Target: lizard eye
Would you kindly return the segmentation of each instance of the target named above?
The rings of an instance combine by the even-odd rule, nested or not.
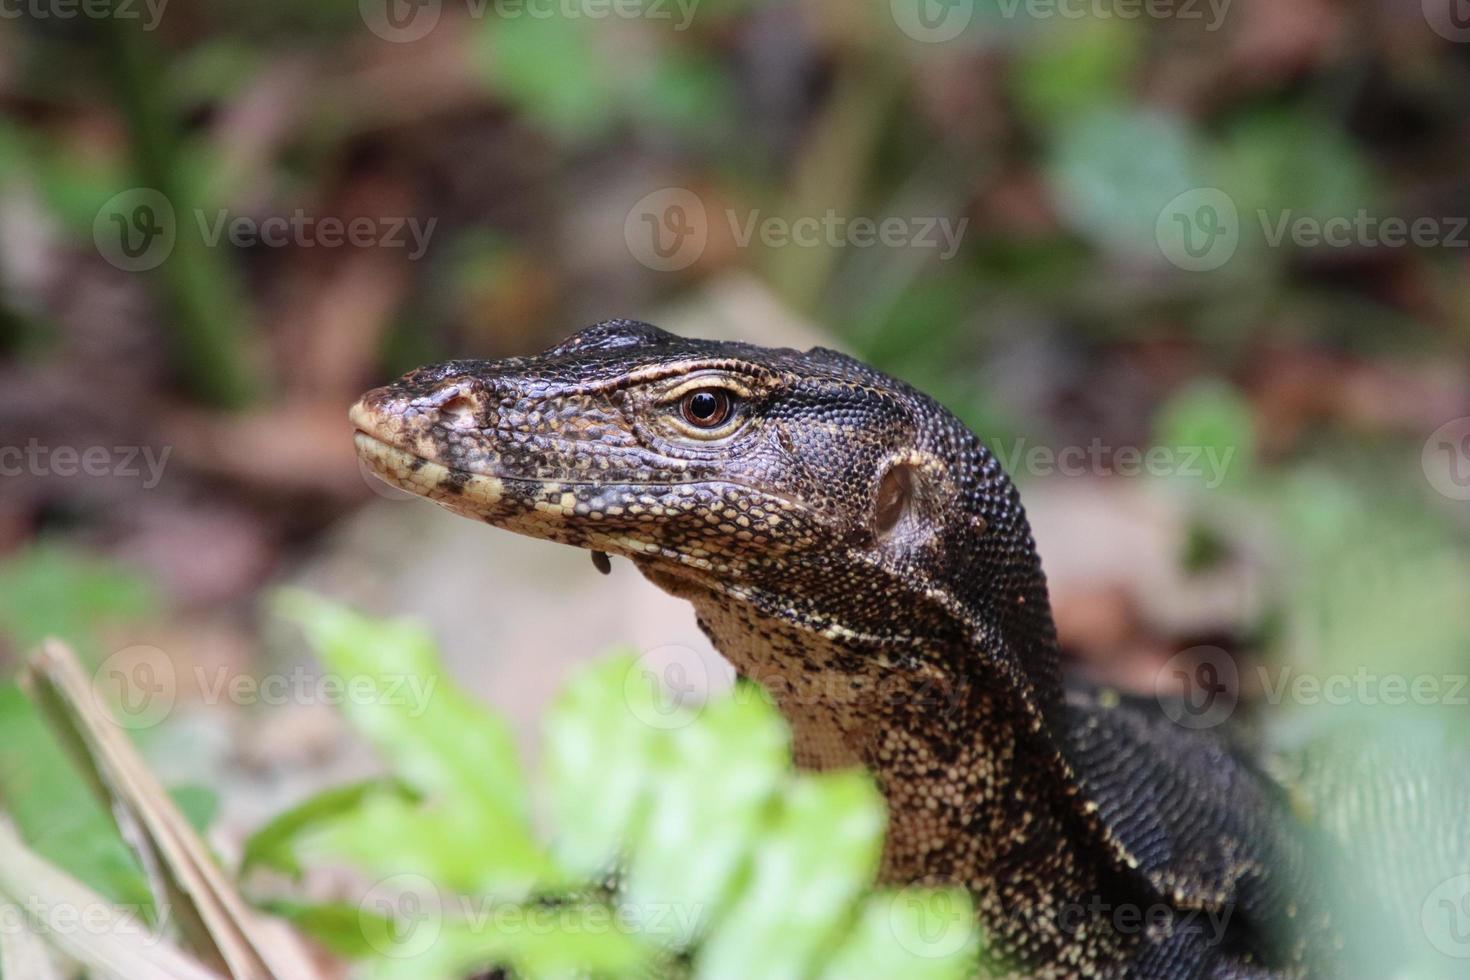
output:
[[[708,388],[694,391],[684,396],[680,404],[680,411],[685,421],[698,428],[713,429],[723,424],[730,417],[733,406],[731,396],[725,390],[717,388]]]

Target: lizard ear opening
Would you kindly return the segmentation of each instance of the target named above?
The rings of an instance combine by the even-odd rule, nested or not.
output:
[[[890,467],[881,478],[878,485],[874,519],[876,531],[880,539],[889,537],[904,523],[907,516],[912,513],[918,485],[918,474],[912,465],[900,462]]]

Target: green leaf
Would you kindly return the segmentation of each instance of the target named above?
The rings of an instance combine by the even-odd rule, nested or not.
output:
[[[1050,127],[1081,112],[1126,100],[1126,85],[1140,57],[1145,35],[1119,19],[1089,18],[1080,22],[1064,24],[1040,33],[1025,48],[1013,76],[1019,104],[1039,124]]]
[[[685,708],[664,703],[654,686],[639,682],[634,657],[624,653],[601,662],[578,674],[555,702],[545,724],[546,767],[552,821],[556,829],[552,848],[562,866],[572,873],[591,878],[604,870],[639,830],[654,786],[650,764],[660,729],[651,723],[670,727],[688,724],[694,716]],[[597,801],[597,806],[587,806],[589,798]]]
[[[195,784],[187,784],[168,788],[167,791],[189,826],[202,835],[206,833],[218,810],[219,801],[218,794],[211,788]]]
[[[384,750],[422,802],[386,783],[353,785],[309,801],[263,828],[249,844],[247,861],[293,870],[315,851],[327,852],[382,875],[358,904],[276,905],[276,909],[345,955],[361,959],[367,977],[452,978],[500,965],[528,977],[663,975],[687,971],[686,949],[699,977],[775,977],[872,975],[870,967],[935,979],[965,975],[974,965],[973,919],[966,898],[921,891],[867,896],[881,851],[886,810],[869,776],[856,771],[806,775],[791,774],[787,727],[762,693],[747,686],[696,709],[672,703],[629,653],[585,669],[563,690],[546,722],[546,760],[558,871],[532,842],[523,824],[510,820],[515,846],[501,847],[491,822],[508,816],[485,808],[480,795],[446,792],[446,778],[479,779],[458,757],[465,747],[438,730],[452,720],[467,742],[501,755],[484,761],[499,771],[513,763],[508,745],[471,730],[487,721],[453,700],[463,696],[441,683],[410,726],[402,717],[378,718],[389,705],[350,702],[349,711]],[[437,671],[437,658],[422,631],[402,623],[372,621],[314,598],[293,593],[284,603],[305,625],[329,667],[345,672]],[[625,860],[623,881],[606,903],[603,874],[619,856]],[[535,900],[506,901],[509,881],[535,893]],[[454,756],[431,764],[424,755]]]
[[[575,905],[550,908],[511,906],[498,910],[482,910],[476,921],[446,921],[430,915],[414,925],[421,932],[407,934],[409,946],[398,948],[394,955],[371,961],[367,975],[382,980],[453,980],[497,966],[509,966],[519,977],[660,976],[669,971],[648,970],[649,952],[617,924],[604,905]],[[406,934],[395,930],[369,939],[375,947],[390,948],[385,945],[402,939]]]
[[[63,749],[52,737],[38,712],[15,684],[0,685],[0,803],[13,820],[23,839],[41,856],[110,900],[133,908],[152,909],[152,900],[141,871],[91,790]]]
[[[1132,255],[1160,255],[1155,229],[1159,216],[1174,198],[1186,191],[1208,186],[1205,150],[1182,119],[1159,112],[1107,106],[1068,118],[1057,129],[1047,172],[1051,188],[1064,217],[1072,227],[1104,248]]]
[[[378,778],[326,790],[278,815],[250,836],[244,845],[238,874],[242,877],[258,865],[294,876],[300,874],[301,868],[295,854],[295,848],[303,834],[324,822],[344,815],[356,809],[368,796],[388,792],[398,792],[409,797],[407,788],[395,780]]]
[[[527,793],[508,726],[445,679],[435,646],[425,630],[409,622],[373,620],[306,593],[290,592],[280,597],[281,610],[302,625],[323,662],[354,695],[344,698],[344,712],[389,761],[395,773],[426,802],[417,809],[396,796],[377,794],[321,832],[325,839],[387,872],[398,867],[442,873],[449,884],[469,890],[522,892],[557,877],[553,864],[533,839],[529,825]],[[383,840],[395,840],[395,848],[381,847]]]
[[[486,18],[475,35],[477,63],[497,94],[541,124],[566,138],[585,140],[609,127],[617,96],[608,67],[600,57],[584,20],[531,17]]]
[[[835,938],[849,907],[875,872],[880,853],[885,819],[882,800],[866,772],[844,771],[795,777],[756,852],[748,883],[733,907],[700,950],[696,960],[697,975],[708,980],[751,977],[792,978],[808,975],[820,950]]]
[[[1208,380],[1194,383],[1173,396],[1158,410],[1155,421],[1154,445],[1168,450],[1182,465],[1193,459],[1191,471],[1179,473],[1183,478],[1199,478],[1208,489],[1243,480],[1250,474],[1255,454],[1254,422],[1250,405],[1237,390],[1223,381]]]
[[[65,639],[85,655],[95,656],[100,648],[99,627],[107,622],[136,620],[152,614],[159,606],[155,591],[139,575],[116,564],[55,545],[43,544],[32,547],[0,565],[0,628],[18,649],[26,650],[50,634]]]
[[[1281,215],[1308,216],[1321,220],[1338,216],[1350,218],[1379,198],[1372,173],[1362,154],[1339,124],[1303,112],[1278,110],[1253,113],[1232,127],[1225,135],[1220,152],[1220,185],[1235,200],[1247,239],[1263,243],[1260,211],[1265,210],[1268,223],[1275,223]]]
[[[328,902],[310,903],[279,899],[270,899],[257,903],[265,912],[290,922],[337,955],[354,960],[370,958],[381,953],[381,948],[373,944],[369,937],[387,936],[392,928],[389,919],[368,908],[346,902]]]
[[[979,949],[979,930],[970,896],[961,889],[938,890],[906,889],[899,891],[874,894],[865,901],[855,926],[821,972],[821,980],[860,980],[871,977],[903,977],[907,980],[960,980],[973,975]]]
[[[739,697],[721,699],[706,706],[694,723],[669,732],[667,750],[651,759],[656,787],[649,814],[636,840],[624,893],[628,906],[649,922],[643,931],[659,930],[661,941],[683,948],[691,943],[730,902],[737,877],[750,853],[759,849],[764,815],[783,784],[789,764],[789,736],[785,723],[756,686],[742,685]]]
[[[716,61],[691,49],[666,47],[659,49],[647,69],[636,74],[631,81],[626,101],[629,113],[686,140],[701,133],[712,138],[728,131],[735,119],[735,97],[728,79]]]

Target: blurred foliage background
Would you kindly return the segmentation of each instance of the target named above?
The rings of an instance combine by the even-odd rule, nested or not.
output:
[[[641,315],[678,331],[715,318],[748,340],[839,345],[939,397],[988,439],[1024,486],[1049,570],[1066,653],[1086,672],[1148,691],[1173,664],[1229,663],[1231,705],[1277,704],[1308,717],[1325,699],[1279,692],[1282,677],[1366,672],[1378,706],[1383,675],[1438,678],[1441,693],[1418,707],[1456,709],[1445,693],[1470,666],[1470,507],[1470,39],[1453,0],[1226,0],[1168,3],[929,0],[473,0],[30,2],[0,18],[0,648],[7,665],[46,633],[64,635],[95,665],[139,645],[245,674],[290,657],[259,615],[261,591],[343,550],[341,529],[384,507],[354,462],[344,410],[360,390],[426,361],[536,351],[595,319]],[[230,783],[274,773],[267,812],[332,782],[316,755],[281,762],[222,746],[211,779],[239,836],[262,817]],[[211,723],[181,714],[136,735],[154,756],[197,784]],[[49,772],[21,736],[0,747],[11,806]],[[450,642],[496,644],[472,617],[436,623]],[[380,569],[413,563],[387,547],[349,553]],[[0,703],[0,725],[21,712],[14,689]]]

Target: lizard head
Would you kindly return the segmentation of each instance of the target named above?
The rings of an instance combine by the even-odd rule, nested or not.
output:
[[[351,411],[359,456],[383,479],[460,513],[512,531],[629,558],[657,585],[687,598],[716,594],[797,627],[863,645],[894,648],[947,641],[972,650],[978,637],[995,649],[1017,616],[1042,642],[1051,638],[1045,586],[1014,489],[994,458],[962,424],[933,400],[845,355],[821,348],[803,351],[679,338],[644,323],[616,320],[593,325],[539,356],[453,361],[417,370],[364,395]],[[1035,657],[1048,676],[1055,666],[1044,651]]]

